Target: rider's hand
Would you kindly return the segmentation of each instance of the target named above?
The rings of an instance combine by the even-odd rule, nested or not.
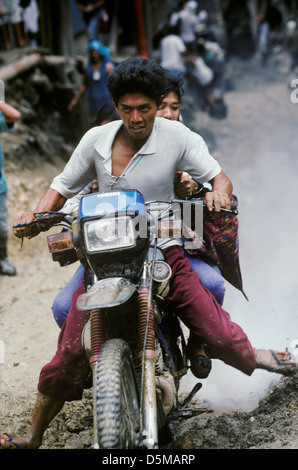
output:
[[[22,227],[14,227],[13,230],[14,235],[18,238],[26,237],[29,239],[33,238],[33,237],[37,236],[40,231],[37,226],[38,225],[33,224],[35,225],[29,225]],[[31,221],[37,220],[32,212],[26,212],[19,216],[17,217],[14,224],[15,225],[23,224],[33,222]]]
[[[208,210],[211,211],[220,212],[221,207],[222,208],[226,209],[230,209],[231,205],[230,198],[228,194],[219,192],[220,191],[210,191],[212,192],[207,192],[205,196],[205,200]]]
[[[178,170],[175,175],[174,184],[175,192],[179,198],[190,197],[191,197],[196,187],[196,182],[192,179],[191,179],[189,175],[183,173],[182,171]]]

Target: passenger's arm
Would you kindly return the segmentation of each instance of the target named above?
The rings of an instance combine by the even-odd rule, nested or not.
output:
[[[220,211],[220,208],[230,209],[230,199],[232,194],[233,188],[232,182],[221,169],[221,172],[210,181],[212,187],[212,191],[206,193],[205,197],[207,206],[210,211],[214,210],[218,212]],[[178,197],[184,198],[185,197],[196,197],[195,192],[197,188],[197,183],[187,174],[185,174],[181,171],[177,171],[175,177],[175,191]]]

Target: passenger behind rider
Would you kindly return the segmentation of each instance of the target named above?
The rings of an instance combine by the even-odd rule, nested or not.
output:
[[[197,257],[190,256],[185,250],[185,256],[190,262],[192,269],[198,274],[200,281],[214,296],[217,302],[222,306],[224,301],[225,289],[224,281],[218,267],[212,261],[208,262]],[[183,85],[184,81],[182,75],[176,75],[166,72],[166,81],[165,96],[161,106],[157,112],[157,116],[175,121],[183,121],[181,114],[181,99],[183,95]],[[179,198],[189,197],[204,196],[203,185],[198,185],[196,181],[190,178],[189,174],[179,171],[176,174],[175,191]],[[200,134],[193,133],[202,145],[207,147]]]
[[[93,128],[85,134],[61,174],[57,176],[32,213],[27,212],[16,218],[14,232],[15,236],[32,238],[38,234],[28,224],[34,220],[34,212],[54,210],[60,210],[67,199],[96,177],[102,190],[137,188],[144,196],[145,200],[170,200],[174,193],[174,177],[176,170],[186,171],[200,183],[213,179],[213,190],[206,195],[207,209],[219,211],[221,207],[229,208],[229,198],[226,191],[230,184],[219,165],[199,143],[189,129],[182,124],[155,117],[160,106],[165,84],[163,72],[158,64],[140,57],[124,60],[109,77],[109,88],[122,121],[109,123],[103,132],[102,127]],[[248,375],[258,368],[285,374],[296,372],[296,367],[291,363],[288,353],[281,351],[260,350],[253,348],[241,327],[232,321],[229,314],[218,304],[208,290],[202,286],[197,275],[191,268],[179,239],[159,239],[159,246],[163,248],[172,272],[169,295],[167,299],[168,308],[179,316],[183,322],[193,333],[194,337],[205,338],[212,358],[218,359]],[[49,424],[61,409],[66,401],[81,399],[90,366],[81,342],[82,331],[89,318],[88,312],[76,310],[76,300],[84,290],[83,283],[73,294],[72,307],[60,333],[56,355],[42,369],[38,385],[38,391],[30,428],[24,437],[19,438],[4,434],[0,434],[0,445],[4,448],[38,448],[42,442],[43,435]],[[193,340],[191,361],[192,367],[196,367],[197,344]],[[150,171],[158,165],[157,170],[151,176]]]

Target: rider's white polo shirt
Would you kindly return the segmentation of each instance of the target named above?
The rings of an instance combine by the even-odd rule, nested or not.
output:
[[[214,178],[221,170],[219,164],[209,153],[205,143],[199,136],[191,131],[182,123],[161,118],[156,118],[153,129],[148,139],[141,149],[131,160],[119,178],[111,174],[112,163],[111,158],[111,151],[114,138],[122,125],[122,121],[115,121],[102,126],[93,128],[84,135],[61,174],[54,178],[51,187],[67,198],[71,198],[87,185],[91,181],[97,177],[100,191],[128,189],[134,189],[139,191],[146,201],[158,200],[163,201],[170,201],[174,196],[174,177],[177,170],[185,171],[193,178],[199,182],[204,183]]]

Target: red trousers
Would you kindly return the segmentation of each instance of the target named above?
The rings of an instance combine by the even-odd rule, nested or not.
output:
[[[240,326],[231,321],[230,315],[218,304],[213,296],[199,281],[197,273],[191,269],[190,263],[184,256],[184,251],[181,247],[175,246],[165,250],[167,261],[172,270],[171,287],[167,301],[171,310],[178,315],[191,332],[193,337],[198,337],[198,340],[207,343],[208,352],[212,358],[221,360],[248,375],[251,375],[256,366],[255,356],[251,345],[246,335]]]
[[[192,333],[192,340],[197,337],[200,343],[202,339],[208,346],[208,351],[211,357],[221,360],[250,376],[256,367],[254,352],[251,345],[245,333],[236,323],[232,322],[229,315],[216,301],[210,292],[202,286],[196,273],[191,269],[189,261],[184,257],[184,250],[178,246],[174,246],[165,250],[167,260],[172,269],[171,287],[167,302],[169,307],[177,314]],[[80,311],[76,310],[76,302],[79,295],[85,291],[82,283],[73,294],[71,309],[64,323],[59,336],[57,351],[51,362],[44,366],[41,371],[38,386],[40,392],[66,401],[77,400],[81,398],[89,370],[89,364],[81,344],[81,337],[82,331],[89,317],[89,312]]]

